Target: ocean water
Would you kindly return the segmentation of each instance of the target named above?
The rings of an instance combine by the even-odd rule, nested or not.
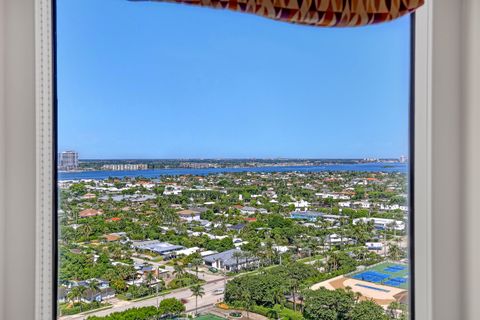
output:
[[[58,180],[69,180],[92,179],[100,180],[112,177],[121,178],[128,177],[132,178],[136,177],[155,178],[167,175],[173,176],[184,175],[204,175],[224,173],[255,172],[314,172],[337,171],[381,172],[396,172],[407,173],[408,169],[408,164],[402,163],[363,163],[361,164],[336,164],[317,166],[289,166],[241,168],[210,168],[194,169],[186,168],[164,169],[156,169],[133,171],[95,171],[73,172],[59,172],[58,176]]]

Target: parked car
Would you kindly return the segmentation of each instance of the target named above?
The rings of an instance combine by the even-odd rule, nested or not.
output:
[[[213,292],[214,295],[219,295],[224,294],[224,289],[222,288],[218,288],[220,289],[215,289]]]

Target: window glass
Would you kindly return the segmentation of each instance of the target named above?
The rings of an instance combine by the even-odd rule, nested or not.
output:
[[[110,0],[57,0],[58,164],[58,292],[57,315],[61,319],[153,319],[199,317],[196,319],[407,319],[410,279],[408,249],[408,174],[410,77],[410,17],[405,17],[389,23],[359,28],[316,28],[278,22],[246,14],[162,3]]]

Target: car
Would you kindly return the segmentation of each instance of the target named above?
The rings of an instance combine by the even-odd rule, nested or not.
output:
[[[209,271],[213,273],[217,273],[218,271],[219,270],[213,267],[209,267],[211,268],[208,268]]]
[[[218,288],[220,289],[215,289],[213,292],[214,295],[219,295],[224,294],[224,289],[222,288]]]

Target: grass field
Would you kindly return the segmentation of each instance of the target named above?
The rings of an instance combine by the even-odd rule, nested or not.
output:
[[[402,264],[385,262],[375,266],[367,268],[363,271],[357,272],[351,275],[350,278],[371,282],[373,283],[386,285],[403,289],[408,289],[408,279],[409,271],[407,266]],[[393,270],[392,268],[401,267],[405,268],[402,270]],[[369,279],[371,277],[367,277],[373,272],[374,276]],[[395,280],[400,280],[406,282],[399,282]],[[380,275],[384,275],[383,277]]]

